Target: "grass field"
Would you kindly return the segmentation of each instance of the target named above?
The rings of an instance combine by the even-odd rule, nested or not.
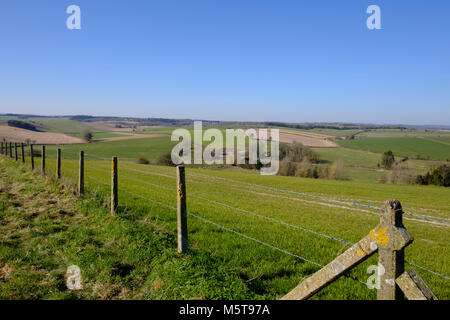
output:
[[[101,139],[117,137],[126,136],[128,135],[126,134],[111,132],[93,132],[92,135],[92,139]],[[78,133],[71,133],[70,135],[80,138],[82,137],[82,133],[80,132],[76,132]]]
[[[68,118],[34,118],[32,119],[26,119],[25,121],[35,124],[38,124],[45,127],[49,132],[72,133],[79,133],[85,130],[87,130],[91,128],[79,121],[71,120]]]
[[[189,216],[189,238],[194,248],[220,262],[220,268],[238,276],[231,285],[236,292],[228,292],[232,298],[277,298],[288,292],[304,277],[318,270],[318,266],[299,258],[301,257],[322,265],[328,263],[347,247],[343,243],[319,236],[310,230],[354,242],[359,240],[378,224],[379,218],[375,211],[346,204],[338,204],[326,198],[348,202],[357,201],[361,203],[380,206],[385,199],[397,198],[402,202],[404,210],[450,222],[448,210],[449,189],[429,186],[389,185],[348,181],[316,180],[290,177],[268,176],[232,170],[223,171],[199,169],[187,169],[188,211],[196,216]],[[175,168],[124,163],[119,161],[119,219],[136,223],[146,223],[169,230],[170,237],[175,237],[176,223],[175,211],[164,205],[175,206]],[[414,243],[405,250],[407,260],[448,276],[450,272],[450,254],[448,244],[448,227],[437,224],[431,224],[426,220],[405,216],[405,225],[415,238]],[[365,268],[375,263],[377,258],[373,257],[316,295],[314,299],[373,299],[377,293],[352,278],[365,282],[368,276]],[[106,199],[109,191],[110,163],[103,161],[86,161],[86,179],[88,189]],[[449,280],[437,276],[414,267],[440,299],[450,299]],[[76,161],[64,160],[62,170],[67,179],[76,180]],[[88,271],[87,283],[95,283],[96,272]],[[47,159],[49,173],[54,171],[54,159]],[[87,260],[77,261],[82,269],[90,268]],[[192,285],[201,280],[203,275],[199,274],[191,279]],[[238,232],[266,244],[262,244],[232,232]],[[298,257],[281,252],[266,245],[275,246]],[[186,271],[182,269],[172,276],[182,277]],[[218,298],[220,293],[214,292],[209,298]],[[126,264],[139,264],[137,260],[132,260]],[[243,282],[245,290],[237,289]]]
[[[421,158],[428,158],[435,160],[450,160],[450,147],[448,145],[427,139],[417,138],[361,138],[352,140],[338,141],[339,144],[344,147],[379,153],[384,152],[391,149],[396,156],[406,156],[412,158],[420,157]]]
[[[375,129],[373,130],[364,130],[357,134],[358,138],[368,137],[373,138],[402,138],[406,137],[413,138],[432,138],[443,137],[450,138],[450,131],[430,130],[424,130],[402,129]]]
[[[305,130],[301,130],[307,132],[311,132],[328,135],[339,137],[354,135],[359,133],[363,131],[359,129],[347,129],[339,130],[335,129],[331,129],[313,128],[315,129]]]
[[[109,141],[98,143],[90,143],[73,145],[53,146],[47,146],[47,152],[49,156],[54,156],[58,147],[62,147],[62,158],[77,159],[79,150],[84,150],[87,158],[90,159],[94,159],[97,157],[106,158],[110,158],[113,156],[117,156],[123,160],[132,161],[136,160],[138,156],[142,155],[148,159],[153,160],[158,156],[166,152],[169,152],[176,143],[170,141],[170,137],[157,137],[153,138],[149,138],[127,140]],[[89,156],[93,154],[92,158]]]

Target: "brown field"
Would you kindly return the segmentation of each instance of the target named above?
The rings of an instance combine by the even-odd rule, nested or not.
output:
[[[339,147],[332,139],[334,137],[315,133],[304,132],[300,131],[290,130],[281,129],[279,138],[281,143],[290,143],[297,142],[301,143],[306,146],[311,147]]]
[[[70,144],[85,143],[82,139],[66,135],[62,133],[38,132],[7,126],[0,126],[0,140],[4,140],[8,142],[25,143],[29,139],[30,142],[36,144]]]

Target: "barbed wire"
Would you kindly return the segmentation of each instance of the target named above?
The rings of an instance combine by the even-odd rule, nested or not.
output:
[[[343,243],[348,245],[352,245],[351,243],[343,239],[332,236],[313,230],[300,226],[291,224],[277,219],[266,216],[247,210],[231,206],[227,204],[206,198],[206,197],[201,196],[188,192],[187,195],[215,204],[223,206],[228,208],[255,216],[264,219],[277,223],[282,224],[294,228],[307,232],[312,233],[316,235]],[[141,183],[157,187],[158,188],[175,192],[176,190],[163,186],[138,179],[132,178],[126,175],[120,175],[123,177],[130,180]],[[105,171],[107,170],[96,169],[94,170]]]
[[[252,214],[256,216],[289,226],[295,228],[310,232],[323,237],[343,243],[349,246],[355,244],[346,240],[327,235],[313,230],[304,228],[300,226],[292,225],[288,223],[252,212],[244,209],[234,207],[203,197],[191,193],[187,193],[191,196],[199,198],[203,200],[228,207],[231,209],[238,210],[247,213]],[[435,275],[450,281],[450,277],[414,263],[406,260],[404,261],[408,263],[419,268],[424,271]],[[122,175],[125,178],[164,189],[174,191],[170,188],[148,182]],[[150,201],[150,198],[140,195],[131,191],[120,188],[118,189],[120,190],[148,200]],[[90,176],[87,177],[102,184],[109,186],[110,185],[100,180]],[[167,207],[174,208],[164,204],[155,200],[151,199],[152,202],[158,203]],[[90,167],[92,169],[109,173],[109,171],[97,168]],[[231,180],[235,182],[241,182],[233,179],[222,178],[226,180]],[[196,174],[204,176],[210,176],[198,173]],[[250,183],[242,182],[243,184],[247,184],[254,185]],[[273,188],[268,186],[262,186],[262,187]],[[261,186],[261,185],[254,184],[257,186]],[[217,178],[221,178],[219,177],[213,176]]]

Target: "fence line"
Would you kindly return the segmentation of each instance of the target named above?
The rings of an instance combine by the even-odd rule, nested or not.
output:
[[[307,262],[311,264],[319,267],[323,267],[324,265],[291,252],[286,250],[262,241],[235,230],[229,228],[205,218],[188,211],[187,214],[197,219],[215,226],[228,232],[238,235],[242,237],[260,244],[301,260]],[[156,204],[176,211],[178,209],[175,207],[150,198],[126,189],[119,187],[118,190],[124,192],[151,202]],[[88,176],[87,178],[109,187],[109,184],[94,177]],[[356,278],[347,275],[346,277],[353,280],[358,282],[366,286],[366,283]],[[70,169],[68,170],[76,173],[76,171]]]
[[[235,183],[265,188],[272,190],[282,193],[290,193],[302,196],[310,197],[331,202],[337,203],[349,206],[354,206],[365,207],[369,209],[380,211],[382,208],[366,204],[362,204],[354,201],[352,202],[344,201],[326,197],[313,195],[306,193],[301,193],[290,190],[280,189],[273,187],[244,182],[237,180],[219,177],[217,176],[211,176],[199,173],[190,173],[190,175],[196,176],[203,176],[214,179],[222,179],[226,181],[237,182]],[[433,218],[405,211],[404,213],[411,216],[446,226],[450,226],[450,222],[438,220]],[[165,175],[159,172],[158,173],[150,171],[142,171],[129,168],[129,170],[148,174],[162,176],[175,179],[175,177]],[[379,216],[379,212],[366,211],[375,214]],[[411,219],[412,221],[421,222],[420,220]],[[160,169],[166,170],[165,168]],[[193,181],[199,183],[201,182]]]
[[[298,229],[303,231],[312,233],[316,235],[343,243],[348,245],[352,245],[352,243],[347,241],[343,239],[332,236],[313,230],[296,225],[291,224],[283,221],[259,214],[254,212],[239,208],[223,203],[213,200],[191,193],[187,193],[187,195],[212,203],[223,206],[228,208],[255,216],[264,219],[277,223],[290,227]],[[174,191],[173,189],[163,186],[155,184],[145,181],[129,177],[125,175],[121,175],[126,179],[157,187],[165,190]],[[106,172],[107,171],[96,168],[94,170]]]
[[[197,198],[235,210],[250,214],[261,218],[269,220],[273,222],[281,224],[315,234],[319,236],[340,242],[350,246],[355,244],[344,239],[339,238],[322,233],[309,229],[299,226],[290,224],[286,222],[262,215],[243,209],[235,207],[213,200],[200,196],[190,193],[186,193],[190,196]],[[157,187],[165,190],[174,191],[170,188],[155,184],[145,181],[129,177],[125,175],[121,175],[125,178],[134,181]],[[428,269],[422,266],[416,264],[412,262],[406,260],[404,261],[423,270],[429,272],[446,279],[450,281],[450,277]],[[106,170],[102,170],[97,168],[92,169],[99,171],[107,172]]]
[[[328,200],[334,202],[338,202],[346,204],[355,204],[373,208],[379,208],[374,206],[361,204],[354,202],[347,202],[321,196],[310,195],[305,193],[299,193],[294,191],[276,188],[268,186],[249,183],[237,180],[207,175],[199,173],[195,173],[194,175],[204,176],[210,178],[215,178],[227,181],[237,182],[238,183],[260,187],[276,190],[280,190],[280,192],[284,192],[310,196],[316,198]],[[352,245],[352,243],[345,240],[337,238],[316,232],[316,231],[293,225],[264,216],[255,213],[251,213],[252,214],[280,223],[285,224],[292,227],[301,229],[305,231],[311,232],[324,237],[344,243],[347,245]],[[406,262],[427,272],[448,280],[450,280],[450,277],[411,262],[404,260]],[[144,196],[132,192],[119,187],[119,190],[129,193],[170,208],[175,208]],[[232,209],[242,211],[249,213],[251,211],[246,212],[246,210],[229,206],[203,197],[190,194],[192,196],[201,198],[204,200],[230,207]],[[88,178],[108,186],[108,184],[93,177],[88,176]],[[131,178],[130,179],[159,187],[163,186],[148,183],[144,181]],[[272,245],[264,243],[259,240],[254,239],[264,245],[270,246]],[[310,262],[309,260],[299,256],[297,256],[303,260]],[[279,251],[283,252],[286,250],[275,247]],[[239,234],[239,232],[229,229],[233,233]],[[216,224],[226,230],[229,228]],[[217,223],[208,220],[212,225]],[[244,237],[252,238],[242,233]],[[68,168],[68,170],[76,173],[77,172]],[[103,171],[103,170],[94,168],[94,170]],[[147,173],[153,174],[153,172],[144,171]],[[170,169],[160,168],[166,171]],[[198,217],[206,221],[208,219]],[[425,217],[418,215],[414,215],[423,218]],[[189,215],[194,215],[192,213],[188,212]],[[41,161],[45,161],[44,157]],[[48,158],[55,158],[53,157],[45,157]],[[169,190],[169,188],[162,187],[164,188]],[[67,153],[73,153],[72,151]],[[293,254],[292,255],[296,256],[298,255]]]
[[[365,204],[355,201],[344,201],[335,199],[328,197],[316,195],[311,194],[302,192],[298,192],[286,189],[282,189],[270,186],[251,183],[233,179],[216,176],[208,175],[196,172],[190,172],[190,175],[195,176],[203,176],[209,179],[216,179],[233,182],[237,183],[261,188],[265,188],[271,190],[281,193],[288,193],[311,198],[323,200],[336,203],[343,204],[350,206],[357,206],[379,211],[383,208],[375,206],[369,204]],[[444,221],[439,220],[431,217],[407,211],[404,211],[404,214],[417,218],[430,221],[441,224],[446,226],[450,226],[450,222]],[[161,169],[165,171],[170,170],[162,167],[158,169]],[[154,174],[154,172],[145,171],[145,173]],[[376,212],[377,216],[380,214]]]

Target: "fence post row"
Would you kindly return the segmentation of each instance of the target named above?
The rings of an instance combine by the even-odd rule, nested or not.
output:
[[[307,299],[354,267],[359,264],[378,251],[378,273],[377,300],[399,300],[405,298],[417,300],[438,300],[426,284],[414,270],[404,270],[405,257],[404,248],[413,242],[413,238],[403,225],[402,219],[403,211],[399,200],[391,200],[385,202],[380,218],[380,224],[366,236],[317,272],[303,280],[292,290],[281,299],[286,300],[298,300]],[[179,253],[184,254],[188,253],[188,240],[187,217],[185,171],[185,167],[181,165],[176,167],[177,177],[177,244]],[[111,213],[117,213],[118,203],[118,160],[116,156],[112,158],[111,175]],[[79,161],[78,194],[84,194],[84,151],[80,151]],[[61,149],[57,148],[57,178],[61,179]],[[45,175],[46,145],[42,145],[42,175]],[[31,143],[30,148],[31,166],[34,170],[34,158],[33,147]],[[24,146],[22,142],[22,161],[25,162]],[[18,160],[17,143],[15,143],[15,159]],[[9,143],[10,156],[12,159],[12,142]],[[8,156],[8,145],[5,141],[5,152]],[[0,148],[3,155],[3,141]]]
[[[177,166],[177,224],[178,246],[178,252],[184,254],[188,252],[188,241],[187,218],[186,197],[185,174],[185,170],[184,166]]]
[[[30,155],[31,169],[34,170],[34,157],[33,144],[31,144],[30,147]]]
[[[84,193],[84,151],[80,151],[79,160],[79,172],[78,187],[78,191],[79,195],[83,195]]]
[[[111,207],[110,209],[112,214],[114,214],[117,212],[118,202],[118,182],[117,157],[113,156],[115,157],[112,157],[111,178]]]
[[[22,163],[25,163],[25,158],[24,147],[24,143],[21,143],[21,147],[22,159]]]
[[[57,179],[60,179],[61,177],[61,150],[59,147],[57,150],[57,158],[56,173]]]
[[[42,159],[41,166],[42,175],[45,175],[45,157],[46,159],[45,151],[45,147],[43,144],[42,148],[42,152],[41,159]]]

